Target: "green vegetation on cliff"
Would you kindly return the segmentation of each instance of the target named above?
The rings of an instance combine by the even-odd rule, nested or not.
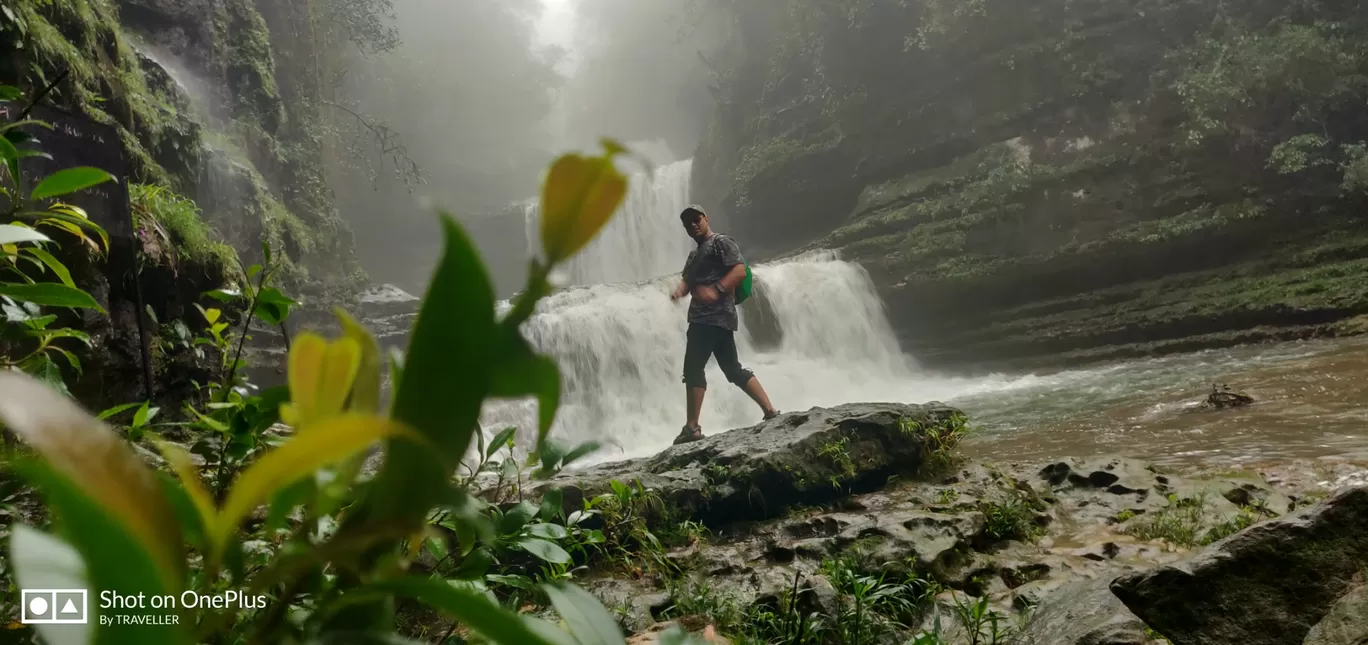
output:
[[[282,84],[298,82],[277,69],[275,41],[294,41],[294,48],[307,53],[309,42],[293,34],[274,39],[269,25],[252,0],[183,4],[153,0],[72,0],[71,2],[23,2],[0,18],[8,47],[4,71],[34,95],[51,86],[47,101],[117,127],[132,164],[132,180],[166,187],[194,201],[223,240],[254,259],[264,239],[287,255],[289,282],[319,282],[325,290],[353,288],[365,279],[355,260],[350,231],[337,212],[325,177],[323,151],[325,131],[319,126],[320,103],[281,91]],[[160,63],[138,51],[147,42],[159,56],[174,55],[194,76],[205,96],[191,95]],[[315,69],[290,69],[291,74],[308,76],[307,83],[319,84]],[[187,34],[202,34],[204,41],[170,42]],[[209,140],[231,145],[207,145],[202,131],[217,131]]]
[[[177,111],[175,98],[149,86],[141,63],[122,33],[116,9],[109,0],[74,0],[55,2],[48,0],[7,4],[4,17],[0,17],[1,62],[4,78],[22,81],[31,96],[50,86],[54,89],[47,97],[62,107],[86,114],[98,122],[117,127],[133,166],[135,178],[146,181],[165,182],[176,176],[183,188],[192,181],[198,127]]]
[[[1368,242],[1362,210],[1368,202],[1368,122],[1360,108],[1368,96],[1368,19],[1330,2],[1276,3],[1258,0],[1213,4],[1189,0],[1049,0],[1028,5],[1000,0],[903,3],[858,2],[843,9],[809,0],[792,0],[772,8],[732,6],[738,27],[716,75],[720,102],[696,158],[695,195],[731,217],[733,231],[769,256],[811,246],[835,247],[870,270],[909,349],[931,361],[1044,359],[1063,350],[1057,336],[1071,335],[1068,351],[1128,346],[1210,336],[1205,343],[1249,341],[1247,330],[1270,325],[1292,334],[1337,333],[1327,323],[1368,313],[1359,285],[1368,276],[1348,255],[1316,251],[1330,245],[1359,248]]]
[[[132,184],[130,188],[130,200],[145,252],[150,249],[159,254],[154,260],[172,263],[187,262],[201,265],[223,276],[229,275],[237,269],[238,259],[236,252],[216,235],[203,220],[198,206],[191,200],[163,186]]]

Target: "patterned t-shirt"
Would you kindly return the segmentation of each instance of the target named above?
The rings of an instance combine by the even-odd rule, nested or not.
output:
[[[698,246],[688,257],[682,275],[683,279],[691,290],[698,285],[716,285],[735,266],[744,262],[738,245],[731,237],[720,234],[715,234]],[[691,300],[688,312],[688,322],[711,325],[737,331],[739,325],[734,293],[724,293],[715,303],[707,303],[695,298]]]

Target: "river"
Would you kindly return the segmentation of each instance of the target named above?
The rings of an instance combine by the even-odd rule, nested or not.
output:
[[[739,351],[782,411],[798,411],[850,402],[944,402],[965,410],[979,429],[965,447],[971,455],[1001,460],[1032,460],[1104,454],[1127,454],[1161,463],[1235,465],[1296,457],[1368,457],[1368,340],[1340,340],[1239,347],[1046,374],[943,375],[926,370],[901,350],[869,273],[833,252],[816,252],[754,267],[758,294],[740,309]],[[604,446],[594,461],[646,456],[668,447],[684,421],[684,391],[680,377],[686,325],[685,302],[671,302],[668,295],[691,245],[676,216],[687,203],[692,163],[686,159],[634,177],[624,206],[597,239],[565,268],[562,278],[570,286],[545,299],[523,329],[530,343],[559,362],[563,377],[562,406],[552,435],[566,442],[596,441]],[[713,361],[701,424],[707,434],[757,424],[761,413],[743,393],[726,382]],[[487,404],[482,421],[488,435],[508,425],[520,426],[520,445],[530,445],[536,410],[530,400]],[[1198,407],[1214,383],[1227,383],[1257,400],[1253,406],[1223,411]],[[524,208],[528,248],[536,248],[540,221],[534,200]]]
[[[1368,459],[1368,339],[1356,338],[1254,345],[1134,361],[1040,377],[1037,384],[1008,390],[957,397],[948,400],[968,412],[981,430],[966,444],[969,454],[993,459],[1029,461],[1070,456],[1122,454],[1173,466],[1234,466],[1294,458],[1325,458]],[[1254,398],[1254,405],[1225,410],[1205,409],[1199,406],[1214,383],[1223,383]]]

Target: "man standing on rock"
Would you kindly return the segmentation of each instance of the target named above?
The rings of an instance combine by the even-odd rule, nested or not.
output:
[[[699,246],[688,256],[679,285],[672,294],[673,301],[691,294],[688,316],[687,342],[682,379],[686,385],[687,421],[675,443],[679,444],[703,439],[699,418],[707,386],[704,369],[711,356],[716,356],[719,366],[729,382],[743,389],[760,407],[766,421],[779,415],[757,378],[740,364],[735,339],[739,324],[734,291],[746,275],[746,267],[738,245],[732,238],[711,231],[706,213],[698,205],[690,205],[679,216],[685,229]]]

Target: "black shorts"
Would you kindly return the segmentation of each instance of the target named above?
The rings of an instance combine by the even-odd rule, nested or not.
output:
[[[690,323],[688,327],[683,373],[683,382],[690,387],[707,388],[705,369],[710,356],[716,356],[719,365],[728,381],[738,386],[743,386],[753,377],[753,373],[740,364],[734,334],[731,330],[711,325]]]

